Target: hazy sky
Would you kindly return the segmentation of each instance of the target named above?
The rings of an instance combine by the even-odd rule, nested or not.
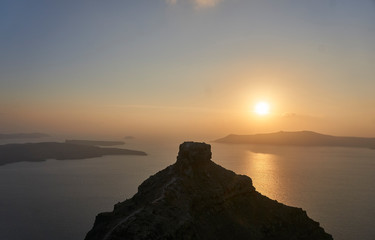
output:
[[[243,134],[287,130],[311,130],[329,134],[342,135],[375,136],[375,0],[142,0],[67,0],[61,1],[39,0],[0,0],[0,132],[15,132],[36,131],[54,133],[117,136],[135,135],[144,136],[182,136],[188,138],[215,138],[231,133]],[[267,100],[271,106],[271,115],[257,117],[252,111],[254,102]]]

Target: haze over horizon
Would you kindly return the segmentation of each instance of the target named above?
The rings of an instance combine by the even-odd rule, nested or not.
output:
[[[214,139],[231,133],[240,134],[309,130],[331,135],[375,137],[375,78],[375,4],[373,0],[312,1],[210,0],[64,1],[59,2],[42,0],[6,0],[1,2],[0,15],[0,133],[19,132],[44,132],[52,134],[105,136],[182,137],[186,139],[203,137]],[[269,103],[269,113],[262,115],[254,114],[254,104],[261,101]]]

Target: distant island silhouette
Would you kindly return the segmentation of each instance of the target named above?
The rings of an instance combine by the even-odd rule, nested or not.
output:
[[[0,166],[3,165],[17,162],[21,162],[25,161],[30,162],[37,162],[44,161],[48,159],[65,160],[72,159],[84,159],[88,158],[101,157],[105,155],[147,155],[145,152],[133,150],[114,148],[103,148],[95,146],[68,143],[50,142],[45,142],[41,143],[34,143],[14,144],[10,144],[0,145]]]
[[[76,144],[82,145],[95,146],[112,146],[123,145],[126,143],[122,141],[109,141],[91,140],[66,140],[65,143]]]
[[[338,136],[334,136],[322,134],[310,131],[305,131],[291,132],[281,131],[279,132],[262,134],[246,135],[239,135],[231,134],[223,138],[218,139],[214,141],[218,143],[237,144],[253,144],[274,145],[278,145],[307,146],[316,146],[339,147],[347,147],[368,148],[375,149],[375,138],[354,137]]]
[[[14,133],[12,134],[0,134],[0,139],[31,139],[40,138],[49,137],[49,135],[48,134],[40,133]]]

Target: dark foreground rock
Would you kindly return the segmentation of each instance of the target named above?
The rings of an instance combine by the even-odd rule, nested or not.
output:
[[[88,158],[101,157],[105,155],[146,155],[146,153],[144,152],[133,150],[114,148],[103,148],[94,146],[75,144],[68,143],[48,142],[41,143],[34,143],[16,144],[12,144],[0,145],[0,166],[6,164],[25,161],[31,162],[35,162],[44,161],[48,159],[64,160],[73,159],[84,159]]]
[[[103,213],[97,215],[93,229],[86,236],[85,240],[152,239],[224,239],[283,240],[332,239],[317,222],[310,219],[302,209],[284,205],[262,195],[255,190],[249,177],[242,175],[237,175],[233,172],[225,169],[211,161],[211,146],[203,143],[186,142],[181,144],[177,162],[147,179],[138,187],[138,192],[130,199],[115,205],[113,212]]]

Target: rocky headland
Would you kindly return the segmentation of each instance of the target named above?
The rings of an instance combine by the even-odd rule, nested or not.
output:
[[[130,199],[115,205],[113,212],[100,213],[96,218],[93,228],[87,233],[86,240],[103,240],[134,239],[138,240],[153,239],[220,239],[287,240],[318,240],[333,239],[319,224],[308,217],[305,211],[300,208],[287,206],[260,194],[255,189],[250,178],[246,176],[237,174],[218,165],[211,161],[211,146],[205,143],[185,142],[180,147],[176,163],[150,177],[138,187],[138,192]]]

